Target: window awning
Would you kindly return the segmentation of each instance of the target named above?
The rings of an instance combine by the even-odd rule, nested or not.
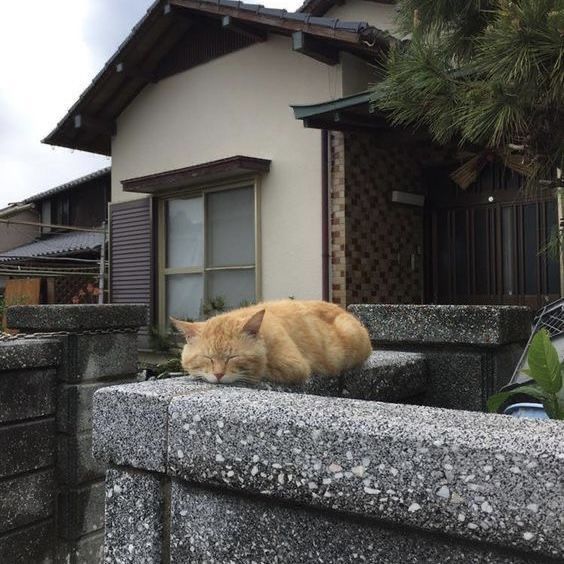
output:
[[[228,179],[235,179],[247,176],[263,174],[269,171],[271,160],[245,156],[234,156],[231,157],[174,170],[128,179],[122,181],[123,190],[127,192],[158,194],[173,189],[193,186],[197,184],[216,182]]]

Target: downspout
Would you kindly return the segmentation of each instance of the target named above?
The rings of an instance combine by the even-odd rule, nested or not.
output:
[[[558,167],[557,172],[558,186],[556,192],[557,206],[558,220],[559,254],[560,288],[560,296],[564,298],[564,249],[562,244],[562,240],[564,231],[564,193],[563,195],[564,188],[561,184],[562,170]]]
[[[329,292],[329,270],[330,266],[329,241],[329,173],[328,169],[329,165],[329,152],[328,147],[329,139],[328,130],[321,130],[321,155],[322,177],[321,211],[322,215],[322,299],[328,302],[330,297]]]

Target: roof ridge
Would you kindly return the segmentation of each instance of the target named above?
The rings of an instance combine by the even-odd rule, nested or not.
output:
[[[17,203],[18,204],[24,204],[31,203],[48,196],[71,188],[103,176],[111,171],[111,165],[97,170],[59,185],[43,191],[29,197]]]

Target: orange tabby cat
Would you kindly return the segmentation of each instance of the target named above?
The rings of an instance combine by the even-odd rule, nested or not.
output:
[[[187,341],[182,353],[182,365],[188,373],[212,383],[229,384],[238,381],[256,383],[262,379],[283,384],[294,384],[304,382],[311,374],[336,375],[345,370],[362,364],[371,353],[371,345],[367,331],[357,319],[337,305],[320,301],[283,300],[263,303],[222,314],[203,322],[185,322],[170,318],[175,326],[184,333]]]

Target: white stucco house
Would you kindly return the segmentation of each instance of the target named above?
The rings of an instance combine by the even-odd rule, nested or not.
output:
[[[435,149],[424,134],[393,130],[382,115],[370,111],[366,90],[378,77],[377,62],[393,41],[394,2],[359,0],[308,0],[296,14],[230,0],[173,0],[156,2],[44,142],[112,156],[112,189],[110,213],[110,301],[149,304],[153,323],[164,325],[168,315],[197,318],[205,302],[220,295],[230,304],[292,296],[303,299],[329,299],[342,304],[361,301],[376,302],[525,303],[544,300],[558,292],[558,270],[545,259],[533,258],[533,248],[521,247],[514,264],[489,255],[483,264],[475,249],[503,249],[515,246],[515,241],[503,236],[503,229],[483,230],[480,225],[513,221],[514,237],[526,240],[529,232],[545,225],[556,211],[550,198],[524,204],[515,212],[515,181],[498,181],[494,167],[474,189],[463,194],[448,182],[448,167],[457,160],[450,149]],[[487,200],[493,191],[501,197],[492,204]]]

